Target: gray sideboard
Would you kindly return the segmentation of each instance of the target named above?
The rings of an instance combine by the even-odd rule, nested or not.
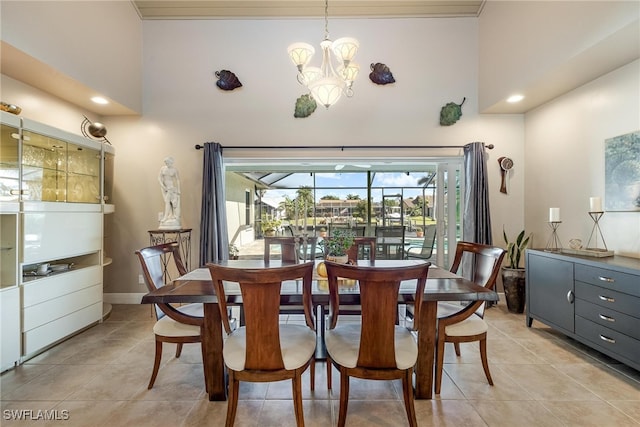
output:
[[[640,259],[618,256],[602,258],[587,257],[540,250],[526,250],[526,306],[527,326],[531,326],[534,319],[539,321],[635,369],[640,370]]]

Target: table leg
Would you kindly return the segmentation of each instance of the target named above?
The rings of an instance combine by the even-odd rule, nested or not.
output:
[[[420,399],[431,399],[433,390],[434,355],[435,355],[437,311],[437,301],[424,301],[419,314],[419,318],[413,320],[418,323],[418,358],[416,366],[416,379],[415,398]]]
[[[214,303],[204,303],[204,321],[202,343],[203,362],[205,381],[205,387],[211,401],[226,401],[225,370],[222,351],[223,346],[222,327],[221,319],[218,305]]]

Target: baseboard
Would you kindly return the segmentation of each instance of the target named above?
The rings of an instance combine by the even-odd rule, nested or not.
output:
[[[140,304],[141,300],[145,293],[103,293],[103,302],[111,304]]]

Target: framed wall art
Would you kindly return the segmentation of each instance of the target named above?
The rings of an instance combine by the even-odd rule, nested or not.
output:
[[[629,133],[605,140],[605,211],[640,211],[640,131]]]

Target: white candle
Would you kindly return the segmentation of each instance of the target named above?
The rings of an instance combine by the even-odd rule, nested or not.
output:
[[[602,201],[600,197],[597,197],[593,196],[595,197],[590,197],[590,212],[601,212],[603,211],[602,206]]]
[[[558,208],[550,208],[549,213],[549,222],[560,222],[560,209]]]

